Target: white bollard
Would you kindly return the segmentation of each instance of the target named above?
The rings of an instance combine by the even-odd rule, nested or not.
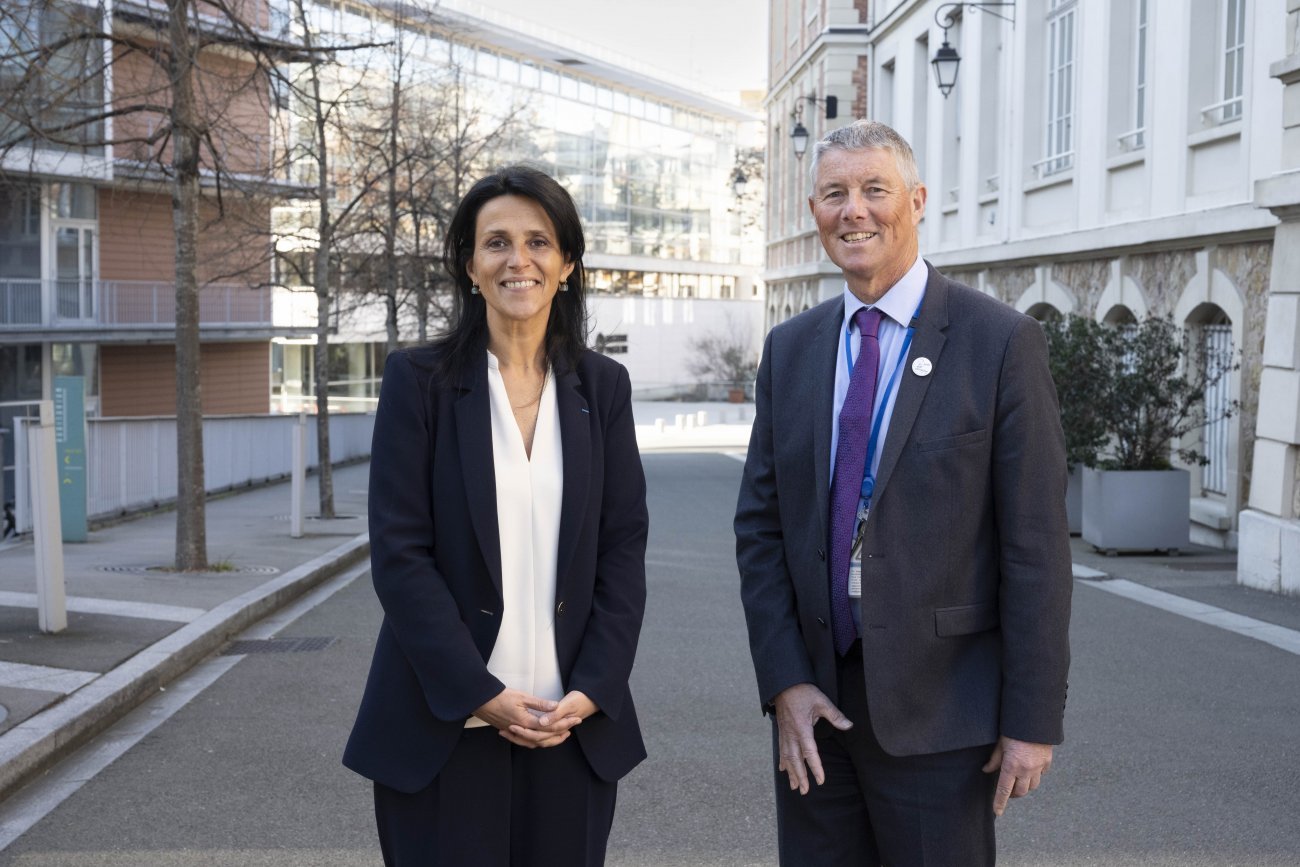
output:
[[[705,426],[709,424],[709,411],[701,410],[697,412],[696,419],[696,424],[699,426]]]
[[[297,420],[293,426],[291,436],[292,447],[291,452],[291,499],[290,534],[291,538],[301,538],[303,534],[303,507],[305,491],[306,473],[307,435],[306,412],[300,412]]]
[[[654,428],[657,433],[663,433],[666,427],[665,420],[661,417],[655,418]]]
[[[686,427],[686,415],[681,413],[675,414],[675,425],[678,430],[684,430]]]
[[[38,624],[40,631],[54,634],[65,629],[67,624],[62,534],[59,500],[59,486],[53,401],[39,401],[39,421],[28,427],[28,450],[37,582]]]

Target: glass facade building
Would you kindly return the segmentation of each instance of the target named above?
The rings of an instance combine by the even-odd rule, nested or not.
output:
[[[379,3],[319,3],[308,8],[312,27],[325,40],[357,43],[360,35],[401,46],[410,80],[439,91],[438,100],[453,92],[458,116],[472,118],[479,130],[508,130],[495,145],[492,163],[527,162],[555,177],[573,195],[585,228],[594,343],[601,346],[602,329],[626,337],[631,350],[623,359],[637,379],[637,346],[656,345],[656,355],[680,356],[679,348],[638,337],[638,328],[683,329],[710,327],[725,319],[761,327],[761,195],[738,199],[732,183],[743,154],[763,141],[761,115],[640,70],[595,46],[577,47],[568,37],[513,20],[464,0],[455,0],[402,19],[400,33]],[[364,387],[334,381],[330,392],[357,398],[377,389],[372,347],[383,341],[382,311],[353,317],[332,340],[357,345],[354,361],[339,368],[366,367]],[[312,344],[284,341],[273,368],[273,405],[287,407],[307,392],[307,378],[286,371],[311,367]],[[652,311],[608,306],[631,298],[734,302],[735,310]],[[644,371],[642,378],[660,383],[689,378],[683,371]],[[337,165],[349,157],[342,150],[334,156]],[[363,66],[355,54],[342,62]],[[331,347],[332,367],[342,356]],[[402,329],[402,342],[415,338]]]

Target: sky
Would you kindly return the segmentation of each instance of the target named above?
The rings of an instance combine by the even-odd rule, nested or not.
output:
[[[767,22],[768,0],[478,0],[481,4],[531,22],[573,34],[576,38],[624,53],[638,61],[700,81],[703,92],[732,93],[744,90],[765,90],[766,83]]]

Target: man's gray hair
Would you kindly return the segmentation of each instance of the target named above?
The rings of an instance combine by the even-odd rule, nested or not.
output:
[[[921,183],[914,155],[909,143],[891,127],[881,122],[861,119],[849,125],[832,130],[814,145],[810,171],[811,180],[815,184],[820,158],[830,150],[857,151],[871,149],[881,149],[889,151],[895,156],[897,166],[908,190],[915,190]]]

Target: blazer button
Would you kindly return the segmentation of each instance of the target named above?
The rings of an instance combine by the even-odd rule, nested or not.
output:
[[[565,604],[562,600],[557,606],[556,611],[557,616],[563,616],[565,609]]]
[[[824,549],[819,548],[817,553],[819,557],[823,562],[825,559],[825,553]]]
[[[819,617],[818,616],[817,621],[817,622],[824,627],[826,627],[826,622],[823,618]]]

